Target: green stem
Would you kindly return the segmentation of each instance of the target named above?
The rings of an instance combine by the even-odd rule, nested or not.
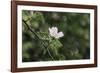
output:
[[[39,37],[31,28],[30,26],[29,28],[29,26],[25,20],[23,20],[23,21],[30,31],[39,39]]]
[[[28,28],[37,38],[43,42],[43,45],[46,49],[48,53],[52,60],[54,60],[54,59],[49,50],[48,47],[45,46],[44,41],[41,40],[37,34],[33,31],[31,27],[29,27],[29,24],[28,26],[27,21],[23,20],[22,20]]]
[[[51,54],[48,48],[49,47],[46,47],[44,43],[42,43],[46,49],[48,53],[52,60],[54,60],[54,58]],[[44,42],[44,41],[43,40],[43,42]]]

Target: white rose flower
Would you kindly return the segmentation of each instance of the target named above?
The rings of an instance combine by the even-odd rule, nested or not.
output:
[[[49,30],[50,36],[54,37],[58,39],[59,39],[59,38],[64,36],[63,32],[58,32],[58,28],[56,27],[51,27],[53,28],[49,28]]]

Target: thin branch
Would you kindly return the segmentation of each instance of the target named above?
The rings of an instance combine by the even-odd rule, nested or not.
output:
[[[52,60],[54,60],[54,58],[51,54],[48,48],[48,47],[45,46],[44,41],[42,42],[44,43],[42,43],[44,47],[44,49],[45,47],[47,51]]]
[[[45,46],[44,41],[40,39],[38,35],[30,28],[32,27],[28,27],[30,26],[26,23],[28,22],[24,20],[22,20],[28,28],[37,38],[43,42],[42,45],[43,43],[43,45],[46,49],[48,53],[52,60],[54,60],[54,59],[49,50],[48,47]]]
[[[51,54],[48,48],[46,48],[50,57],[52,58],[53,61],[54,59],[54,58]]]
[[[30,31],[39,39],[39,37],[31,28],[30,26],[29,28],[29,26],[25,20],[23,20],[23,21]]]

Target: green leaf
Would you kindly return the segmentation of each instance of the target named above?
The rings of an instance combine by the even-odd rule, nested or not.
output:
[[[27,11],[23,11],[22,14],[22,19],[26,21],[31,18],[30,13]]]
[[[32,21],[35,21],[39,23],[44,24],[45,22],[43,15],[41,12],[34,12],[32,16]]]
[[[57,54],[55,58],[58,60],[65,60],[65,56],[62,54]]]
[[[51,38],[47,32],[38,32],[37,34],[41,40],[49,40],[47,41],[51,40]]]
[[[52,39],[50,43],[49,47],[53,49],[58,49],[63,46],[61,42],[57,39]]]

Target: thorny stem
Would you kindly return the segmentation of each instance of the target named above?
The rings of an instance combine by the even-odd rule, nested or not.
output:
[[[28,28],[37,38],[43,42],[42,45],[43,43],[44,49],[45,47],[47,51],[52,60],[54,60],[54,59],[49,50],[48,47],[45,46],[44,41],[42,41],[39,37],[31,28],[30,26],[29,28],[29,24],[28,26],[27,21],[23,20],[22,20]]]

